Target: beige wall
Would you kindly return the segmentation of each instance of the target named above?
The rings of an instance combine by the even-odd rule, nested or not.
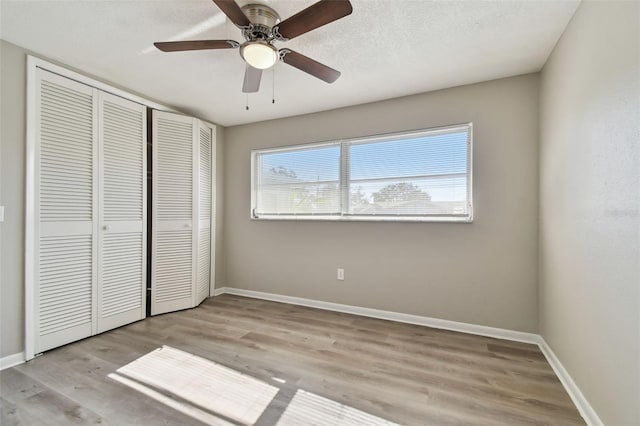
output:
[[[26,85],[26,57],[28,51],[0,39],[0,65],[1,69],[0,116],[0,205],[5,205],[5,222],[0,225],[0,248],[1,252],[0,275],[0,358],[24,351],[24,209],[25,197],[26,107],[25,103]],[[222,244],[222,206],[223,164],[224,130],[218,127],[217,140],[216,164],[218,168],[217,179],[217,232],[220,237],[216,242],[216,265],[223,265]],[[216,270],[216,282],[224,281],[224,270],[220,266]],[[113,86],[123,89],[112,83],[106,82]],[[131,93],[138,94],[127,89]]]
[[[543,70],[541,83],[540,204],[541,295],[540,316],[542,334],[605,424],[616,425],[640,425],[640,19],[640,2],[597,2],[585,1],[579,8]]]
[[[537,134],[538,74],[510,78],[331,111],[225,129],[225,211],[224,244],[227,286],[381,309],[530,332],[537,332],[537,223],[538,213]],[[278,221],[250,221],[250,149],[305,143],[453,124],[474,122],[474,223],[397,223]],[[335,280],[337,267],[345,268],[345,282]]]
[[[25,130],[26,56],[23,50],[11,44],[1,41],[0,48],[0,159],[0,205],[5,205],[5,221],[0,224],[0,245],[1,249],[0,270],[0,357],[14,354],[22,351],[24,346],[24,251],[25,149],[26,143]]]

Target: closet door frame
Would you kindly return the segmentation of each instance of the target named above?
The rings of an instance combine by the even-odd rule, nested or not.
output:
[[[210,269],[209,292],[209,297],[214,296],[215,294],[215,286],[216,282],[215,278],[216,266],[216,235],[217,213],[216,215],[217,190],[216,186],[217,180],[217,142],[216,138],[217,128],[215,125],[205,122],[203,123],[211,129],[211,189],[210,234]]]
[[[127,92],[61,66],[49,62],[31,55],[27,55],[26,75],[27,79],[26,90],[26,172],[25,179],[26,183],[25,202],[25,263],[24,267],[25,283],[25,308],[24,325],[25,337],[24,358],[28,360],[33,359],[38,353],[36,347],[38,312],[35,298],[39,291],[37,284],[39,278],[35,266],[39,264],[38,249],[40,235],[39,216],[39,190],[37,186],[40,179],[39,168],[37,163],[39,150],[39,135],[37,111],[37,105],[39,93],[37,70],[41,69],[91,87],[135,102],[159,111],[178,112],[173,108]],[[98,185],[96,180],[93,185]]]

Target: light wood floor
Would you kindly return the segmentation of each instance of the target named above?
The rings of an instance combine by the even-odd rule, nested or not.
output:
[[[341,424],[335,418],[349,419],[348,410],[355,409],[388,421],[405,425],[474,425],[585,424],[537,346],[308,308],[228,295],[209,299],[196,309],[158,316],[50,351],[28,363],[0,372],[0,424],[5,426],[17,424],[34,425],[56,424],[169,425],[201,424],[200,422],[108,377],[110,373],[163,345],[169,346],[205,358],[276,387],[278,392],[257,420],[258,425],[282,425],[287,417],[282,414],[301,391],[331,400],[344,409],[341,415],[324,411],[324,421],[308,420],[320,424]],[[240,424],[221,415],[221,424]]]

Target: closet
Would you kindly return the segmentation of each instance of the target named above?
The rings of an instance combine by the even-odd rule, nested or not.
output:
[[[195,307],[209,295],[211,270],[211,242],[213,165],[213,129],[208,125],[194,118],[166,112],[153,111],[153,134],[152,256],[151,315]]]
[[[34,349],[36,353],[144,318],[145,314],[146,236],[146,107],[46,71],[37,69],[35,159],[34,245],[33,292],[36,300],[33,318],[35,330]]]
[[[151,276],[151,315],[196,306],[209,295],[213,269],[212,240],[215,127],[190,117],[154,110],[148,127],[148,106],[35,66],[29,81],[27,167],[26,269],[26,359],[44,351],[145,318],[147,314],[147,275]],[[149,130],[152,135],[152,212],[147,211],[147,142]],[[148,221],[152,221],[150,248],[147,243]]]

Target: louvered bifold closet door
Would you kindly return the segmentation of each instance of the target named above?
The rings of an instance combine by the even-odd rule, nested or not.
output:
[[[100,193],[98,238],[99,244],[97,332],[101,332],[142,319],[146,316],[146,110],[145,106],[100,91],[99,100]]]
[[[196,305],[202,302],[210,294],[211,272],[211,247],[212,235],[211,231],[212,199],[213,168],[212,145],[212,129],[203,123],[199,124],[199,170],[198,185],[199,191],[198,222],[198,244]]]
[[[98,151],[95,144],[97,129],[95,114],[97,103],[96,89],[38,69],[36,73],[35,126],[34,150],[36,158],[29,160],[34,162],[34,213],[33,295],[35,299],[33,315],[28,322],[33,321],[33,353],[38,353],[89,336],[95,332],[95,303],[97,244],[95,236],[97,227],[97,188],[98,177],[96,168]]]
[[[151,309],[152,315],[193,307],[195,298],[196,267],[196,252],[197,242],[194,226],[197,228],[197,181],[197,169],[194,165],[198,150],[196,126],[193,118],[154,110],[152,130],[153,143],[152,186],[152,267],[151,292],[152,296]]]

